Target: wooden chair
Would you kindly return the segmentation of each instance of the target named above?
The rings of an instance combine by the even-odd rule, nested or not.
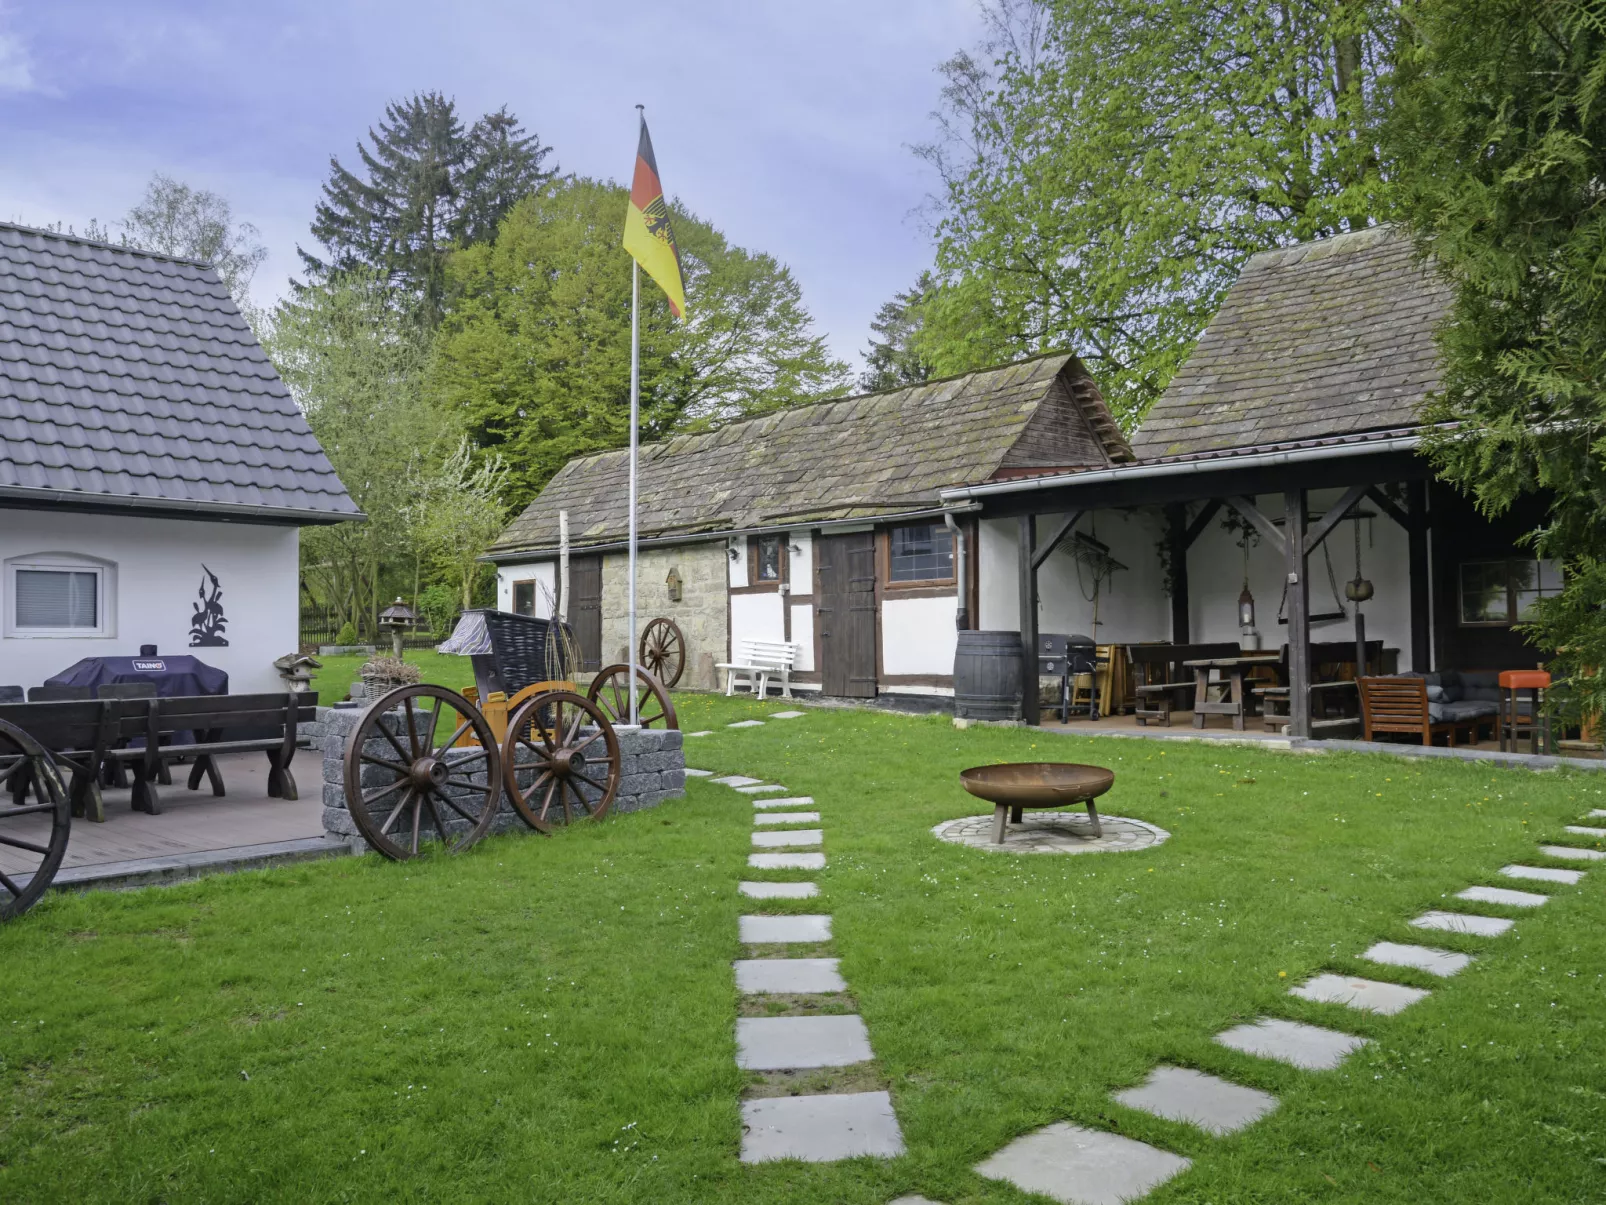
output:
[[[1444,736],[1451,747],[1456,746],[1458,734],[1475,735],[1479,720],[1474,718],[1434,722],[1431,718],[1427,682],[1419,677],[1363,677],[1358,680],[1364,740],[1372,741],[1377,733],[1400,733],[1420,737],[1423,746],[1431,745],[1435,737]]]

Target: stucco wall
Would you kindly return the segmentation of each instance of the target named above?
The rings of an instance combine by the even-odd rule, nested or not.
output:
[[[539,583],[535,593],[535,616],[539,618],[550,618],[553,602],[557,596],[557,565],[555,561],[544,561],[502,565],[497,566],[497,606],[499,610],[513,611],[513,582],[533,580]]]
[[[97,637],[0,636],[0,684],[35,686],[86,656],[136,656],[142,644],[156,644],[160,654],[190,654],[229,673],[232,693],[253,693],[283,689],[271,660],[298,648],[299,530],[289,527],[0,508],[0,562],[42,554],[75,554],[105,561],[115,576],[115,597],[107,608],[108,632]],[[189,630],[203,576],[203,564],[219,578],[228,647],[191,648]],[[0,606],[10,610],[9,575],[0,575]]]
[[[641,550],[638,554],[638,624],[643,629],[651,619],[664,615],[676,621],[687,642],[687,667],[678,686],[691,689],[712,689],[717,685],[714,665],[727,659],[727,566],[730,562],[723,541]],[[623,553],[609,553],[603,558],[602,649],[604,662],[625,661],[628,655],[628,556]],[[678,603],[670,601],[665,581],[672,566],[682,578],[682,599]]]

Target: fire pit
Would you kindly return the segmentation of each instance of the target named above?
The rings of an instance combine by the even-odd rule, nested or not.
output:
[[[994,804],[993,843],[1002,845],[1007,822],[1021,823],[1024,808],[1052,808],[1085,803],[1095,839],[1103,835],[1094,800],[1109,790],[1115,780],[1113,771],[1102,767],[1070,763],[1007,763],[966,769],[961,772],[961,782],[969,793]]]

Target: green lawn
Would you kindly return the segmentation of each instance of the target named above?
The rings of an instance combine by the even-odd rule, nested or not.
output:
[[[752,810],[746,797],[697,781],[685,801],[558,835],[491,838],[465,857],[397,865],[355,858],[128,893],[53,898],[0,933],[0,1201],[488,1201],[876,1205],[907,1191],[952,1204],[1041,1202],[969,1171],[1010,1139],[1056,1119],[1116,1131],[1190,1156],[1194,1167],[1146,1199],[1156,1203],[1594,1202],[1606,1194],[1606,864],[1493,942],[1439,933],[1427,944],[1478,952],[1478,962],[1448,982],[1355,961],[1373,940],[1422,941],[1404,922],[1470,883],[1496,883],[1506,861],[1546,864],[1535,847],[1605,801],[1606,778],[1337,754],[1305,756],[1244,748],[1064,737],[838,709],[732,732],[723,723],[778,708],[690,694],[679,699],[684,729],[716,728],[690,745],[694,766],[760,775],[816,797],[827,829],[823,897],[789,906],[835,916],[835,948],[880,1060],[871,1077],[890,1087],[910,1151],[897,1161],[740,1166],[740,1095],[760,1088],[734,1066],[732,973]],[[1045,757],[1108,763],[1119,775],[1104,810],[1161,824],[1174,836],[1155,850],[1113,855],[1011,857],[937,843],[931,825],[981,810],[955,783],[967,764]],[[1226,1140],[1115,1106],[1108,1097],[1162,1061],[1201,1068],[1278,1094],[1277,1112]],[[1335,1072],[1307,1074],[1216,1047],[1211,1034],[1263,1012],[1341,1027],[1376,1039]],[[1296,1001],[1285,989],[1325,968],[1432,987],[1432,997],[1389,1019]]]
[[[458,691],[474,683],[472,667],[468,657],[441,654],[427,650],[407,650],[403,660],[420,667],[425,682],[444,685]],[[368,657],[364,655],[343,655],[317,658],[323,664],[320,670],[314,671],[312,689],[319,693],[321,704],[328,705],[346,698],[352,683],[360,679],[359,670]]]

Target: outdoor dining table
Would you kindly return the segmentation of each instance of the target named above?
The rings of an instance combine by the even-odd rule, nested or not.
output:
[[[1208,715],[1216,714],[1231,716],[1235,730],[1244,731],[1246,711],[1245,677],[1251,669],[1268,666],[1279,667],[1281,660],[1280,653],[1264,652],[1233,656],[1183,661],[1184,667],[1194,669],[1195,690],[1193,727],[1203,730]],[[1211,670],[1219,670],[1228,680],[1228,698],[1213,702],[1208,697]]]

